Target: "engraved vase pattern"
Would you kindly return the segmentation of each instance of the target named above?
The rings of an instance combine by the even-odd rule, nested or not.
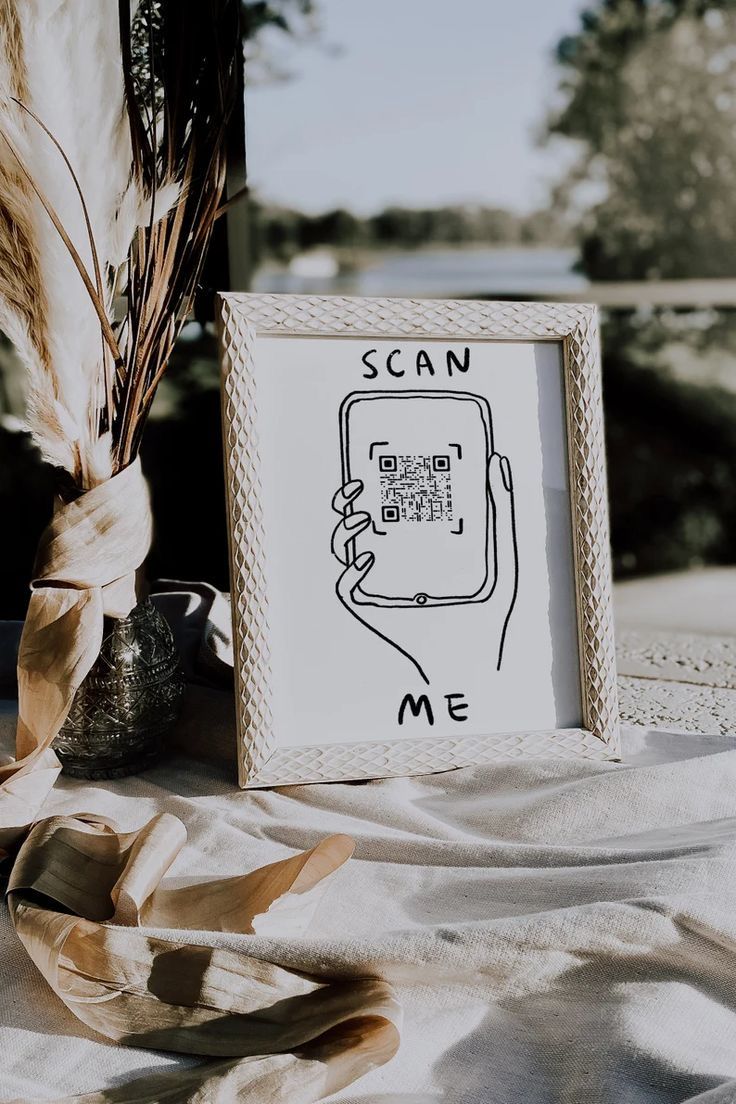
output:
[[[75,695],[70,712],[53,745],[66,774],[89,779],[113,778],[135,773],[152,764],[160,755],[163,738],[178,717],[185,686],[185,680],[170,628],[149,598],[136,605],[127,618],[105,618],[102,644],[99,656]]]

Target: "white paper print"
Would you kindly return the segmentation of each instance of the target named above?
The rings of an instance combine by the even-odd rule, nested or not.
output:
[[[545,343],[380,341],[351,338],[261,337],[255,356],[272,662],[272,707],[277,738],[284,745],[540,730],[580,724],[581,716],[560,346]]]

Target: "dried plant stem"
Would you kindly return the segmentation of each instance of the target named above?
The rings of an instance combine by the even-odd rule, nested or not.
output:
[[[36,113],[16,98],[12,98],[18,107],[32,118],[50,140],[62,158],[73,182],[79,199],[84,218],[93,265],[96,289],[100,302],[104,304],[104,290],[97,249],[88,209],[78,177],[67,155],[62,146]],[[101,331],[102,346],[101,350],[106,400],[106,421],[109,421],[113,408],[112,384],[107,367],[107,349],[104,333]]]
[[[99,319],[102,332],[116,363],[122,366],[123,362],[112,327],[106,313],[104,304],[96,292],[82,259],[53,207],[25,167],[23,160],[14,144],[0,123],[0,136],[6,143],[17,162],[20,171],[35,194],[52,222],[70,255],[82,279]]]
[[[0,119],[0,137],[10,156],[0,161],[0,261],[20,255],[21,243],[30,264],[15,286],[0,287],[0,318],[20,343],[28,332],[29,359],[42,365],[35,400],[46,418],[40,430],[57,443],[45,452],[69,470],[81,491],[129,466],[137,454],[151,403],[194,299],[224,189],[227,123],[238,87],[239,0],[118,0],[118,18],[110,21],[109,0],[99,5],[93,0],[68,1],[43,20],[0,0],[0,43],[17,64],[12,76],[4,75],[9,101],[33,126],[17,132]],[[108,146],[83,148],[76,118],[63,116],[67,104],[89,120],[73,73],[54,72],[65,94],[56,98],[42,81],[55,62],[53,26],[62,32],[72,54],[82,41],[107,43],[108,58],[94,59],[95,75],[105,69],[98,85],[100,108],[91,114]],[[33,308],[42,279],[46,280],[50,307],[40,315]],[[27,219],[28,233],[14,241],[11,226],[27,227],[20,215],[24,203],[35,220]],[[62,179],[43,144],[49,141],[62,160],[66,176]],[[83,285],[69,289],[69,256]],[[33,265],[34,233],[41,244],[42,265]],[[114,305],[124,295],[126,306],[123,318],[114,317]],[[76,315],[65,311],[67,293]],[[79,316],[79,333],[69,318]],[[98,136],[87,128],[88,143]]]

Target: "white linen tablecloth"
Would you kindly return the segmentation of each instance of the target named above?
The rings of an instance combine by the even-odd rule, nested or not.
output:
[[[426,777],[240,792],[234,784],[232,698],[226,691],[194,686],[179,740],[185,748],[140,777],[100,784],[61,778],[44,813],[101,812],[127,831],[161,811],[172,812],[186,824],[190,841],[171,872],[176,880],[189,881],[246,871],[309,846],[331,832],[347,832],[357,840],[356,856],[333,880],[305,939],[283,943],[256,936],[219,935],[218,942],[290,967],[337,976],[377,974],[393,982],[405,1010],[401,1048],[393,1061],[330,1099],[336,1104],[658,1104],[736,1102],[736,744],[732,738],[624,729],[624,764],[538,760],[464,769]],[[48,989],[16,939],[4,908],[0,918],[0,1098],[43,1098],[113,1087],[142,1072],[186,1061],[179,1057],[113,1045],[84,1028]],[[13,705],[9,702],[0,720],[0,745],[12,746]],[[196,604],[183,597],[191,646],[197,635]]]

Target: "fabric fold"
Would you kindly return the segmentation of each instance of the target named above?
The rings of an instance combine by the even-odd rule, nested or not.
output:
[[[152,525],[148,489],[137,458],[128,468],[69,503],[57,500],[54,516],[40,540],[31,597],[21,637],[17,668],[19,697],[15,758],[0,764],[0,862],[37,818],[61,768],[51,746],[69,712],[75,693],[100,653],[104,616],[125,617],[136,603],[135,577],[150,548]]]
[[[0,784],[0,865],[21,838],[29,826],[38,816],[42,807],[60,772],[60,764],[54,752],[48,749],[17,765]]]
[[[0,781],[12,774],[21,762],[50,746],[69,711],[75,693],[97,657],[101,645],[104,615],[119,617],[128,615],[136,602],[135,575],[147,555],[151,541],[152,525],[148,490],[138,458],[129,467],[70,502],[57,501],[54,516],[40,540],[31,597],[21,639],[18,663],[19,714],[16,741],[16,763],[0,768]]]
[[[134,833],[118,833],[100,817],[53,817],[34,826],[19,851],[8,885],[8,902],[14,927],[28,954],[55,992],[78,1019],[108,1038],[124,1043],[218,1059],[170,1082],[164,1076],[159,1095],[148,1100],[235,1100],[257,1090],[259,1101],[311,1104],[393,1057],[398,1046],[400,1011],[389,984],[370,976],[338,981],[303,974],[217,945],[191,944],[180,936],[182,928],[277,935],[304,929],[312,914],[316,897],[352,852],[354,842],[345,836],[330,836],[310,850],[247,874],[168,890],[161,882],[187,839],[179,819],[163,813]],[[141,1087],[133,1081],[111,1096],[99,1093],[80,1099],[134,1102]],[[168,928],[165,938],[142,927]]]

